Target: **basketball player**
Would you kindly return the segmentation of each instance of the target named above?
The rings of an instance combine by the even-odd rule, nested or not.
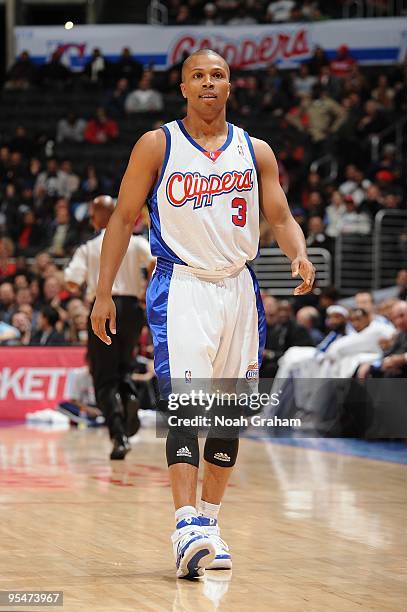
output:
[[[117,206],[110,221],[104,238],[97,296],[91,319],[94,332],[108,345],[112,342],[105,329],[108,318],[111,335],[116,333],[116,316],[111,294],[111,287],[127,246],[134,220],[148,196],[151,221],[150,238],[152,254],[157,255],[157,265],[147,291],[147,311],[155,349],[155,369],[160,382],[162,397],[168,397],[173,380],[246,378],[257,376],[265,337],[265,318],[257,280],[245,263],[256,257],[259,239],[259,207],[272,227],[275,238],[292,263],[292,275],[304,280],[293,292],[297,295],[308,293],[314,282],[314,269],[307,257],[303,233],[291,214],[280,185],[276,160],[270,147],[263,141],[250,138],[243,130],[226,122],[226,104],[230,91],[230,74],[228,64],[215,52],[205,49],[191,54],[183,64],[181,91],[187,102],[187,116],[143,135],[135,146],[122,182]],[[221,539],[217,519],[223,495],[237,457],[238,439],[207,437],[204,451],[204,478],[200,507],[196,510],[196,495],[199,457],[198,439],[181,427],[168,433],[166,451],[175,509],[176,528],[172,537],[178,577],[192,578],[202,576],[206,568],[231,568],[231,556],[225,542]]]

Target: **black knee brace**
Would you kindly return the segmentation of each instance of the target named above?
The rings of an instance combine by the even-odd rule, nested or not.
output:
[[[198,436],[192,433],[184,431],[180,428],[174,429],[170,428],[168,432],[166,443],[166,453],[168,466],[178,463],[186,463],[199,468],[199,451]]]
[[[235,464],[238,452],[239,444],[239,439],[237,438],[224,439],[220,438],[208,437],[206,440],[204,450],[204,459],[208,462],[221,467],[231,467]]]

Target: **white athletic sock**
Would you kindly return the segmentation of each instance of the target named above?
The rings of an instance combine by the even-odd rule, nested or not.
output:
[[[209,518],[217,519],[221,504],[213,504],[205,501],[201,499],[200,501],[199,508],[199,515]]]
[[[188,518],[194,517],[198,517],[198,514],[196,508],[192,506],[185,506],[178,508],[175,512],[175,521],[176,525],[182,520]]]

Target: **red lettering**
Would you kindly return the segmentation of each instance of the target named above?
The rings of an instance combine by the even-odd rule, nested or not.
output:
[[[187,36],[180,39],[175,45],[171,54],[170,63],[174,64],[181,61],[184,52],[191,53],[194,48],[196,43],[195,39],[191,36]]]
[[[184,186],[184,195],[178,201],[176,198],[173,191],[173,187],[175,182],[179,183],[183,181],[183,175],[180,173],[174,173],[169,179],[167,185],[167,190],[168,196],[171,202],[175,206],[181,206],[185,203],[186,199],[185,194],[185,183]]]
[[[267,36],[261,40],[259,47],[259,59],[260,63],[265,63],[269,62],[272,56],[273,52],[273,36]],[[270,51],[271,49],[271,53],[269,53]]]
[[[301,30],[296,33],[293,44],[292,53],[291,51],[292,56],[299,56],[310,53],[310,51],[307,38],[307,34],[306,30]]]
[[[256,63],[257,59],[257,46],[255,42],[250,40],[246,40],[242,46],[241,54],[239,63],[242,68]]]

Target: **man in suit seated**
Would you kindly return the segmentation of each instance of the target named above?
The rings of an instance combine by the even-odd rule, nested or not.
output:
[[[40,310],[37,325],[37,330],[33,336],[30,343],[32,345],[40,345],[45,346],[58,345],[62,345],[66,344],[63,334],[56,330],[56,325],[59,319],[58,311],[50,305],[44,305]]]

